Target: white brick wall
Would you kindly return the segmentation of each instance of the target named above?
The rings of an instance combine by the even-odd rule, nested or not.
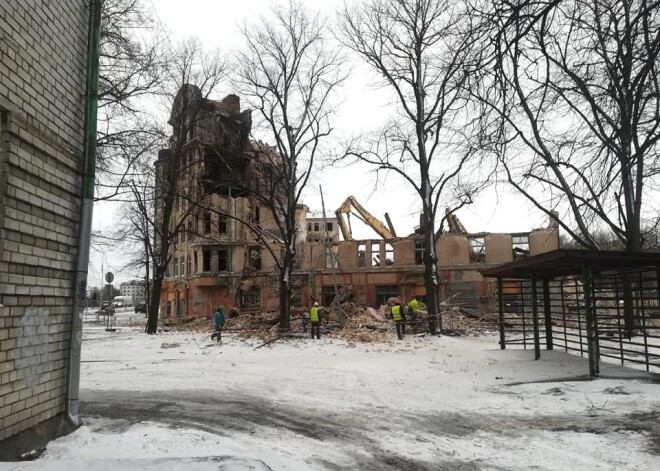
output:
[[[0,5],[0,106],[2,121],[0,126],[0,302],[4,307],[0,309],[0,442],[64,411],[69,339],[68,334],[72,311],[72,299],[77,242],[83,146],[86,45],[88,28],[88,0],[1,0]]]

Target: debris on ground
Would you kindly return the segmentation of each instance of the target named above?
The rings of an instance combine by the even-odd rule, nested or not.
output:
[[[322,334],[352,342],[368,343],[392,341],[396,336],[394,325],[391,318],[391,306],[401,299],[393,297],[377,309],[356,303],[354,290],[350,286],[341,288],[331,307],[323,307],[320,314]],[[280,337],[282,333],[279,328],[279,311],[259,311],[241,312],[235,308],[230,310],[223,330],[236,333],[243,338],[257,338],[267,342]],[[473,335],[486,330],[493,330],[497,323],[497,313],[482,314],[477,311],[456,306],[451,307],[444,303],[441,314],[443,332],[452,335]],[[212,328],[212,319],[208,317],[188,318],[172,322],[168,325],[175,330],[199,332],[210,332]],[[310,328],[307,309],[300,307],[292,307],[289,333],[293,336],[309,332]],[[425,334],[428,330],[428,316],[425,303],[420,302],[418,315],[413,318],[409,316],[406,320],[407,334]]]

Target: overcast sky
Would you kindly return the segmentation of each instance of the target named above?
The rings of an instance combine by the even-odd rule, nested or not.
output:
[[[420,203],[401,179],[393,175],[383,182],[386,189],[374,192],[374,176],[366,168],[356,166],[349,168],[328,169],[316,172],[302,201],[312,210],[321,210],[319,186],[323,188],[326,210],[329,215],[349,196],[353,195],[373,215],[384,222],[384,213],[388,211],[398,236],[410,234],[419,223]],[[218,49],[226,53],[242,47],[242,38],[237,27],[247,21],[256,21],[260,15],[268,15],[272,2],[267,0],[243,0],[236,2],[208,0],[143,0],[152,3],[161,24],[172,33],[171,38],[173,42],[190,37],[198,37],[208,49]],[[497,193],[488,190],[471,206],[459,210],[457,215],[469,232],[521,232],[546,225],[547,217],[533,209],[521,198],[501,185]],[[342,104],[334,122],[337,138],[375,129],[388,113],[389,96],[385,90],[378,90],[373,86],[374,76],[354,57],[354,62],[346,65],[353,70],[351,78],[341,92]],[[104,271],[113,270],[116,276],[115,286],[119,286],[119,282],[135,278],[134,274],[123,272],[120,268],[122,263],[117,255],[108,253],[105,258]],[[311,9],[319,9],[330,18],[330,24],[334,18],[334,10],[345,2],[338,0],[302,0]],[[102,230],[108,224],[112,224],[112,205],[96,205],[93,230]],[[353,218],[353,232],[357,238],[377,238],[376,234]],[[100,254],[93,253],[89,285],[95,285],[94,279],[100,279]],[[219,97],[234,92],[228,86],[219,92]]]

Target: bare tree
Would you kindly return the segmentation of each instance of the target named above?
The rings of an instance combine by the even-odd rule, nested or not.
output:
[[[159,25],[154,19],[154,14],[142,0],[104,0],[103,5],[100,38],[99,91],[98,98],[97,167],[99,178],[97,185],[97,199],[113,198],[122,193],[122,182],[134,175],[134,166],[144,154],[152,152],[162,146],[164,132],[157,118],[148,111],[155,98],[164,94],[165,74],[170,53],[169,46]]]
[[[472,39],[469,28],[464,27],[464,3],[447,0],[373,0],[354,8],[345,7],[341,14],[341,41],[360,56],[380,77],[382,86],[390,89],[393,93],[398,115],[387,124],[381,134],[369,142],[354,142],[346,154],[375,166],[377,170],[397,174],[405,180],[420,198],[422,208],[426,297],[429,313],[429,331],[434,335],[438,329],[439,297],[436,245],[438,234],[436,230],[437,209],[441,202],[455,210],[471,202],[477,187],[461,180],[461,173],[473,153],[473,148],[456,145],[470,140],[465,130],[471,125],[466,113],[467,99],[466,86],[470,68],[470,50]]]
[[[559,224],[581,246],[595,249],[602,248],[602,231],[610,232],[629,252],[645,248],[645,229],[657,226],[660,118],[660,3],[646,0],[587,0],[505,1],[474,1],[474,13],[483,19],[484,32],[491,37],[491,67],[484,69],[480,87],[471,88],[484,106],[485,126],[483,142],[497,155],[507,180],[538,208],[548,214],[560,211]]]
[[[331,132],[330,118],[334,111],[332,96],[334,90],[345,80],[347,73],[341,71],[342,62],[341,55],[325,46],[327,30],[324,19],[305,10],[299,3],[291,2],[285,7],[274,7],[272,21],[262,18],[259,24],[245,26],[242,31],[246,41],[246,49],[238,55],[236,65],[238,86],[242,95],[256,112],[257,126],[261,126],[268,140],[272,139],[274,152],[266,152],[260,165],[272,191],[264,191],[256,195],[262,205],[271,212],[279,233],[276,237],[283,247],[281,253],[274,253],[279,273],[280,313],[280,329],[289,330],[290,321],[291,280],[296,258],[296,209],[324,140]]]

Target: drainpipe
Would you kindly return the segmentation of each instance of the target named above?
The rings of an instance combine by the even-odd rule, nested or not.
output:
[[[82,317],[83,313],[78,305],[79,301],[84,299],[86,294],[92,221],[95,175],[98,90],[99,60],[101,14],[102,0],[89,0],[89,29],[87,55],[86,92],[84,143],[84,156],[82,182],[82,204],[81,208],[73,303],[73,314],[71,323],[66,404],[66,416],[71,425],[76,428],[80,425],[79,416],[79,401],[80,367],[82,336]]]

